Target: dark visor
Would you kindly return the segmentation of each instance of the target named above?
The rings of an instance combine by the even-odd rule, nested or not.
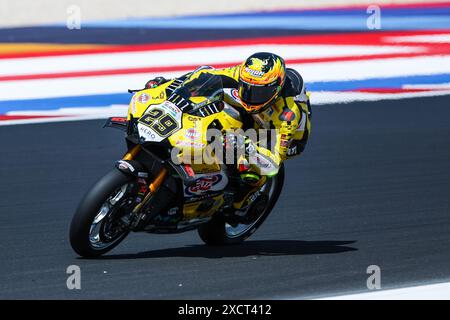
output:
[[[257,86],[246,83],[242,81],[239,81],[239,95],[242,100],[247,104],[252,105],[258,105],[263,104],[270,100],[275,94],[277,89],[277,84],[262,86]]]

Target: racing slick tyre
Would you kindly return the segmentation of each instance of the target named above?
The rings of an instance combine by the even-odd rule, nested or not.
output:
[[[73,217],[70,227],[70,243],[74,251],[82,257],[95,257],[103,254],[109,251],[119,244],[130,232],[120,224],[120,219],[126,212],[126,202],[130,199],[129,196],[135,178],[120,171],[114,168],[96,183],[86,194],[79,205]]]
[[[208,245],[214,246],[221,245],[238,244],[242,242],[254,233],[261,225],[272,211],[281,193],[284,181],[284,165],[282,164],[279,169],[278,174],[268,179],[268,180],[261,189],[263,196],[259,196],[251,206],[247,214],[255,218],[245,222],[234,224],[227,223],[225,215],[216,215],[208,222],[202,225],[198,228],[198,232],[201,239]]]

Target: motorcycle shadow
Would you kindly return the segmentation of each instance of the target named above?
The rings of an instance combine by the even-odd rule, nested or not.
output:
[[[287,240],[256,240],[254,241],[247,241],[237,245],[216,246],[198,245],[193,245],[182,247],[147,251],[134,254],[128,254],[106,255],[96,259],[109,260],[159,258],[179,257],[198,258],[207,258],[211,259],[256,256],[273,256],[296,255],[333,254],[359,250],[359,249],[349,246],[357,241],[309,241]]]

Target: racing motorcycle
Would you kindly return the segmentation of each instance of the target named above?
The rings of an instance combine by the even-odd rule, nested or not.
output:
[[[117,161],[114,168],[96,183],[85,195],[74,214],[70,228],[70,243],[75,252],[84,257],[93,257],[101,255],[113,249],[131,232],[164,233],[178,233],[196,229],[201,239],[208,245],[223,245],[240,243],[254,233],[271,212],[281,192],[284,180],[284,168],[281,164],[277,175],[265,178],[264,183],[254,188],[246,199],[246,204],[238,210],[233,208],[233,202],[242,180],[230,166],[215,160],[202,163],[176,160],[194,154],[192,150],[206,150],[208,146],[207,131],[212,128],[221,132],[242,128],[243,122],[239,112],[223,99],[231,93],[224,89],[220,77],[205,73],[194,81],[185,76],[171,80],[155,88],[129,91],[134,94],[130,102],[127,117],[114,117],[107,120],[105,126],[124,130],[126,138],[127,151],[121,160]],[[178,156],[173,156],[175,148]]]

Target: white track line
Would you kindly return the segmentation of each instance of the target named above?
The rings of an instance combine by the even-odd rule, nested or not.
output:
[[[105,119],[105,122],[107,117],[103,115],[91,115],[87,116],[78,116],[59,118],[54,118],[34,119],[16,120],[12,120],[0,121],[0,126],[20,125],[27,124],[53,123],[65,122],[78,121],[94,120],[99,119]]]
[[[332,62],[312,64],[295,64],[289,66],[298,70],[302,75],[306,82],[327,81],[359,80],[363,79],[437,74],[450,73],[450,56],[433,57],[398,58],[364,61]],[[169,78],[183,74],[185,72],[171,72],[158,74],[133,74],[54,79],[31,80],[0,82],[0,96],[2,101],[9,100],[33,99],[96,94],[102,94],[126,92],[127,88],[140,88],[150,78],[159,75]]]
[[[421,35],[407,36],[387,37],[383,40],[387,41],[399,43],[409,43],[413,42],[418,43],[450,43],[450,34],[437,34],[433,35]]]
[[[424,49],[417,47],[380,46],[346,45],[289,45],[258,44],[250,46],[246,45],[218,47],[160,50],[145,51],[139,52],[105,53],[48,57],[0,59],[0,76],[32,74],[87,71],[110,69],[149,67],[164,67],[178,65],[198,65],[224,63],[235,63],[257,51],[266,51],[278,53],[286,59],[320,58],[348,56],[361,56],[377,54],[407,53],[420,52]]]
[[[395,289],[374,291],[366,293],[353,294],[329,297],[318,299],[321,300],[450,300],[450,282],[445,283],[424,285]]]
[[[8,112],[7,115],[30,116],[36,115],[47,116],[65,116],[62,118],[45,118],[17,120],[6,120],[0,121],[0,126],[40,123],[76,121],[99,119],[104,119],[115,116],[126,116],[128,105],[114,105],[109,107],[97,107],[63,108],[54,110],[50,110],[34,111],[36,110],[12,111]],[[418,92],[411,93],[389,94],[366,93],[352,92],[312,92],[311,100],[314,106],[325,104],[332,105],[338,105],[342,103],[348,103],[358,101],[369,101],[392,100],[410,98],[427,97],[445,95],[450,95],[450,90],[444,91]]]
[[[312,92],[311,95],[311,101],[312,105],[333,104],[349,103],[359,101],[370,101],[393,100],[412,98],[426,97],[430,97],[446,95],[450,95],[450,89],[445,88],[441,90],[418,92],[392,93],[377,93],[355,92],[322,91]]]

